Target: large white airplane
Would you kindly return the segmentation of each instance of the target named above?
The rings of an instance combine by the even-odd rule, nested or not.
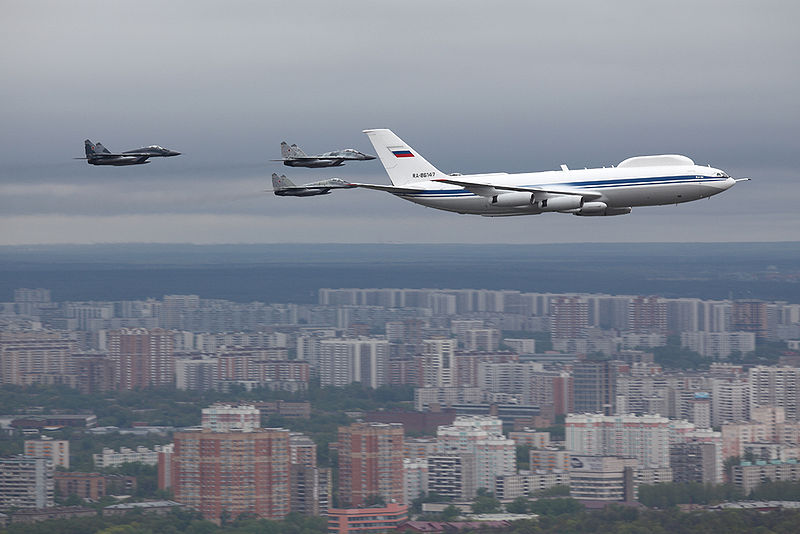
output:
[[[365,130],[389,176],[392,186],[351,182],[349,186],[385,191],[406,200],[429,207],[464,214],[477,214],[483,216],[511,216],[558,212],[584,216],[607,216],[629,214],[633,207],[683,203],[713,196],[748,178],[733,179],[721,169],[696,165],[690,158],[680,155],[660,155],[632,157],[620,162],[616,167],[573,170],[562,164],[560,171],[509,174],[499,173],[464,175],[442,173],[389,129]]]

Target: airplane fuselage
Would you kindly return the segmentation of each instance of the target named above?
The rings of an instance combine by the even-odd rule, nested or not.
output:
[[[317,168],[322,168],[343,166],[344,164],[341,158],[335,159],[325,159],[303,160],[294,160],[288,159],[283,162],[284,166],[294,167]]]
[[[517,174],[497,173],[464,176],[455,178],[523,188],[565,188],[579,192],[583,190],[596,194],[590,201],[574,198],[579,205],[559,204],[551,199],[565,200],[564,196],[537,192],[501,191],[492,196],[482,196],[460,186],[434,181],[423,181],[410,184],[418,193],[393,193],[398,197],[432,208],[466,214],[489,216],[531,215],[552,211],[575,213],[584,205],[603,203],[610,211],[640,206],[650,206],[683,203],[709,197],[722,192],[734,185],[735,180],[719,169],[695,165],[679,166],[669,165],[625,168],[618,167],[538,172]],[[547,207],[548,198],[554,206]],[[444,175],[433,178],[448,178]]]
[[[87,162],[92,165],[124,166],[131,165],[139,165],[149,163],[148,160],[150,156],[116,156],[114,157],[108,157],[88,158]]]
[[[322,195],[329,194],[331,189],[319,189],[291,188],[289,189],[283,189],[275,190],[274,193],[277,196],[289,196],[304,197]]]

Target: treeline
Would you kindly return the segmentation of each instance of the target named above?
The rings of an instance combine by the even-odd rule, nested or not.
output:
[[[800,520],[800,511],[786,510],[764,513],[753,510],[730,510],[715,512],[704,512],[682,513],[675,508],[665,511],[639,510],[631,507],[609,506],[601,511],[552,516],[541,516],[537,519],[514,522],[509,528],[495,531],[517,534],[578,534],[591,533],[614,534],[718,534],[722,531],[726,534],[797,534]]]
[[[209,521],[202,519],[199,513],[187,510],[177,510],[163,516],[133,512],[119,517],[96,516],[61,520],[53,520],[36,523],[13,523],[4,529],[0,529],[0,534],[175,534],[179,533],[188,534],[321,534],[327,532],[327,519],[322,517],[291,514],[283,521],[260,520],[244,517],[219,526]]]
[[[680,504],[698,504],[703,505],[729,501],[743,500],[745,496],[741,489],[731,484],[705,484],[693,482],[691,483],[663,483],[651,485],[640,485],[638,489],[638,501],[647,507],[665,509]]]
[[[672,483],[664,483],[652,485],[640,485],[638,491],[638,501],[647,507],[664,509],[680,504],[698,504],[702,505],[713,504],[729,501],[752,500],[800,501],[800,482],[776,481],[769,481],[760,485],[747,495],[737,486],[730,484]]]
[[[536,519],[517,521],[502,529],[480,529],[486,533],[539,534],[720,534],[796,534],[800,522],[800,510],[784,510],[764,513],[753,510],[727,510],[715,512],[701,512],[683,513],[674,508],[664,511],[641,510],[631,507],[611,505],[599,511],[589,512],[580,509],[565,513],[543,514]],[[0,530],[0,534],[267,534],[321,534],[327,532],[327,518],[291,514],[283,521],[258,520],[243,516],[219,526],[202,519],[197,512],[182,510],[163,516],[132,513],[118,517],[99,516],[25,524],[12,524]]]
[[[310,401],[314,409],[323,412],[411,407],[414,389],[410,386],[385,386],[375,389],[367,388],[356,382],[344,387],[321,387],[318,382],[311,381],[308,392],[290,393],[258,388],[248,392],[239,387],[227,392],[213,391],[186,391],[173,388],[149,388],[144,390],[104,392],[92,395],[83,395],[76,390],[63,386],[27,386],[4,385],[0,387],[0,403],[4,414],[29,413],[32,406],[39,413],[94,413],[97,417],[99,426],[129,427],[135,421],[157,426],[190,426],[199,424],[201,409],[216,402],[259,401],[283,400],[294,401]]]

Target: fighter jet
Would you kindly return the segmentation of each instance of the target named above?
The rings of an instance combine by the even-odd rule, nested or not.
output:
[[[281,149],[282,159],[272,161],[283,161],[284,165],[292,167],[301,167],[316,168],[340,166],[344,165],[344,161],[363,161],[376,159],[376,156],[365,154],[350,148],[328,152],[312,156],[307,155],[296,144],[288,145],[285,141],[281,143]]]
[[[85,158],[74,158],[77,159],[86,159],[88,164],[95,165],[109,165],[116,166],[137,165],[149,163],[147,160],[152,157],[170,157],[179,155],[182,153],[163,148],[157,145],[153,145],[119,153],[112,153],[100,143],[92,143],[88,138],[85,142]]]
[[[329,194],[332,189],[342,189],[354,187],[347,182],[338,178],[333,178],[316,182],[300,185],[296,185],[284,175],[279,176],[275,173],[272,174],[273,190],[274,194],[278,196],[295,196],[302,197]]]

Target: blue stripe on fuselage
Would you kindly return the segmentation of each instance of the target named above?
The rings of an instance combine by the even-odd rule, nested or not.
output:
[[[702,183],[725,181],[725,177],[712,177],[691,175],[689,176],[668,176],[637,178],[624,178],[608,180],[569,182],[515,186],[513,187],[530,188],[532,193],[536,192],[536,188],[542,189],[564,187],[574,187],[578,189],[609,189],[619,187],[642,185],[662,185],[689,182]],[[443,198],[477,196],[468,190],[463,188],[457,189],[423,190],[413,193],[397,193],[396,196],[412,196],[439,197]],[[502,183],[497,185],[502,188]]]

